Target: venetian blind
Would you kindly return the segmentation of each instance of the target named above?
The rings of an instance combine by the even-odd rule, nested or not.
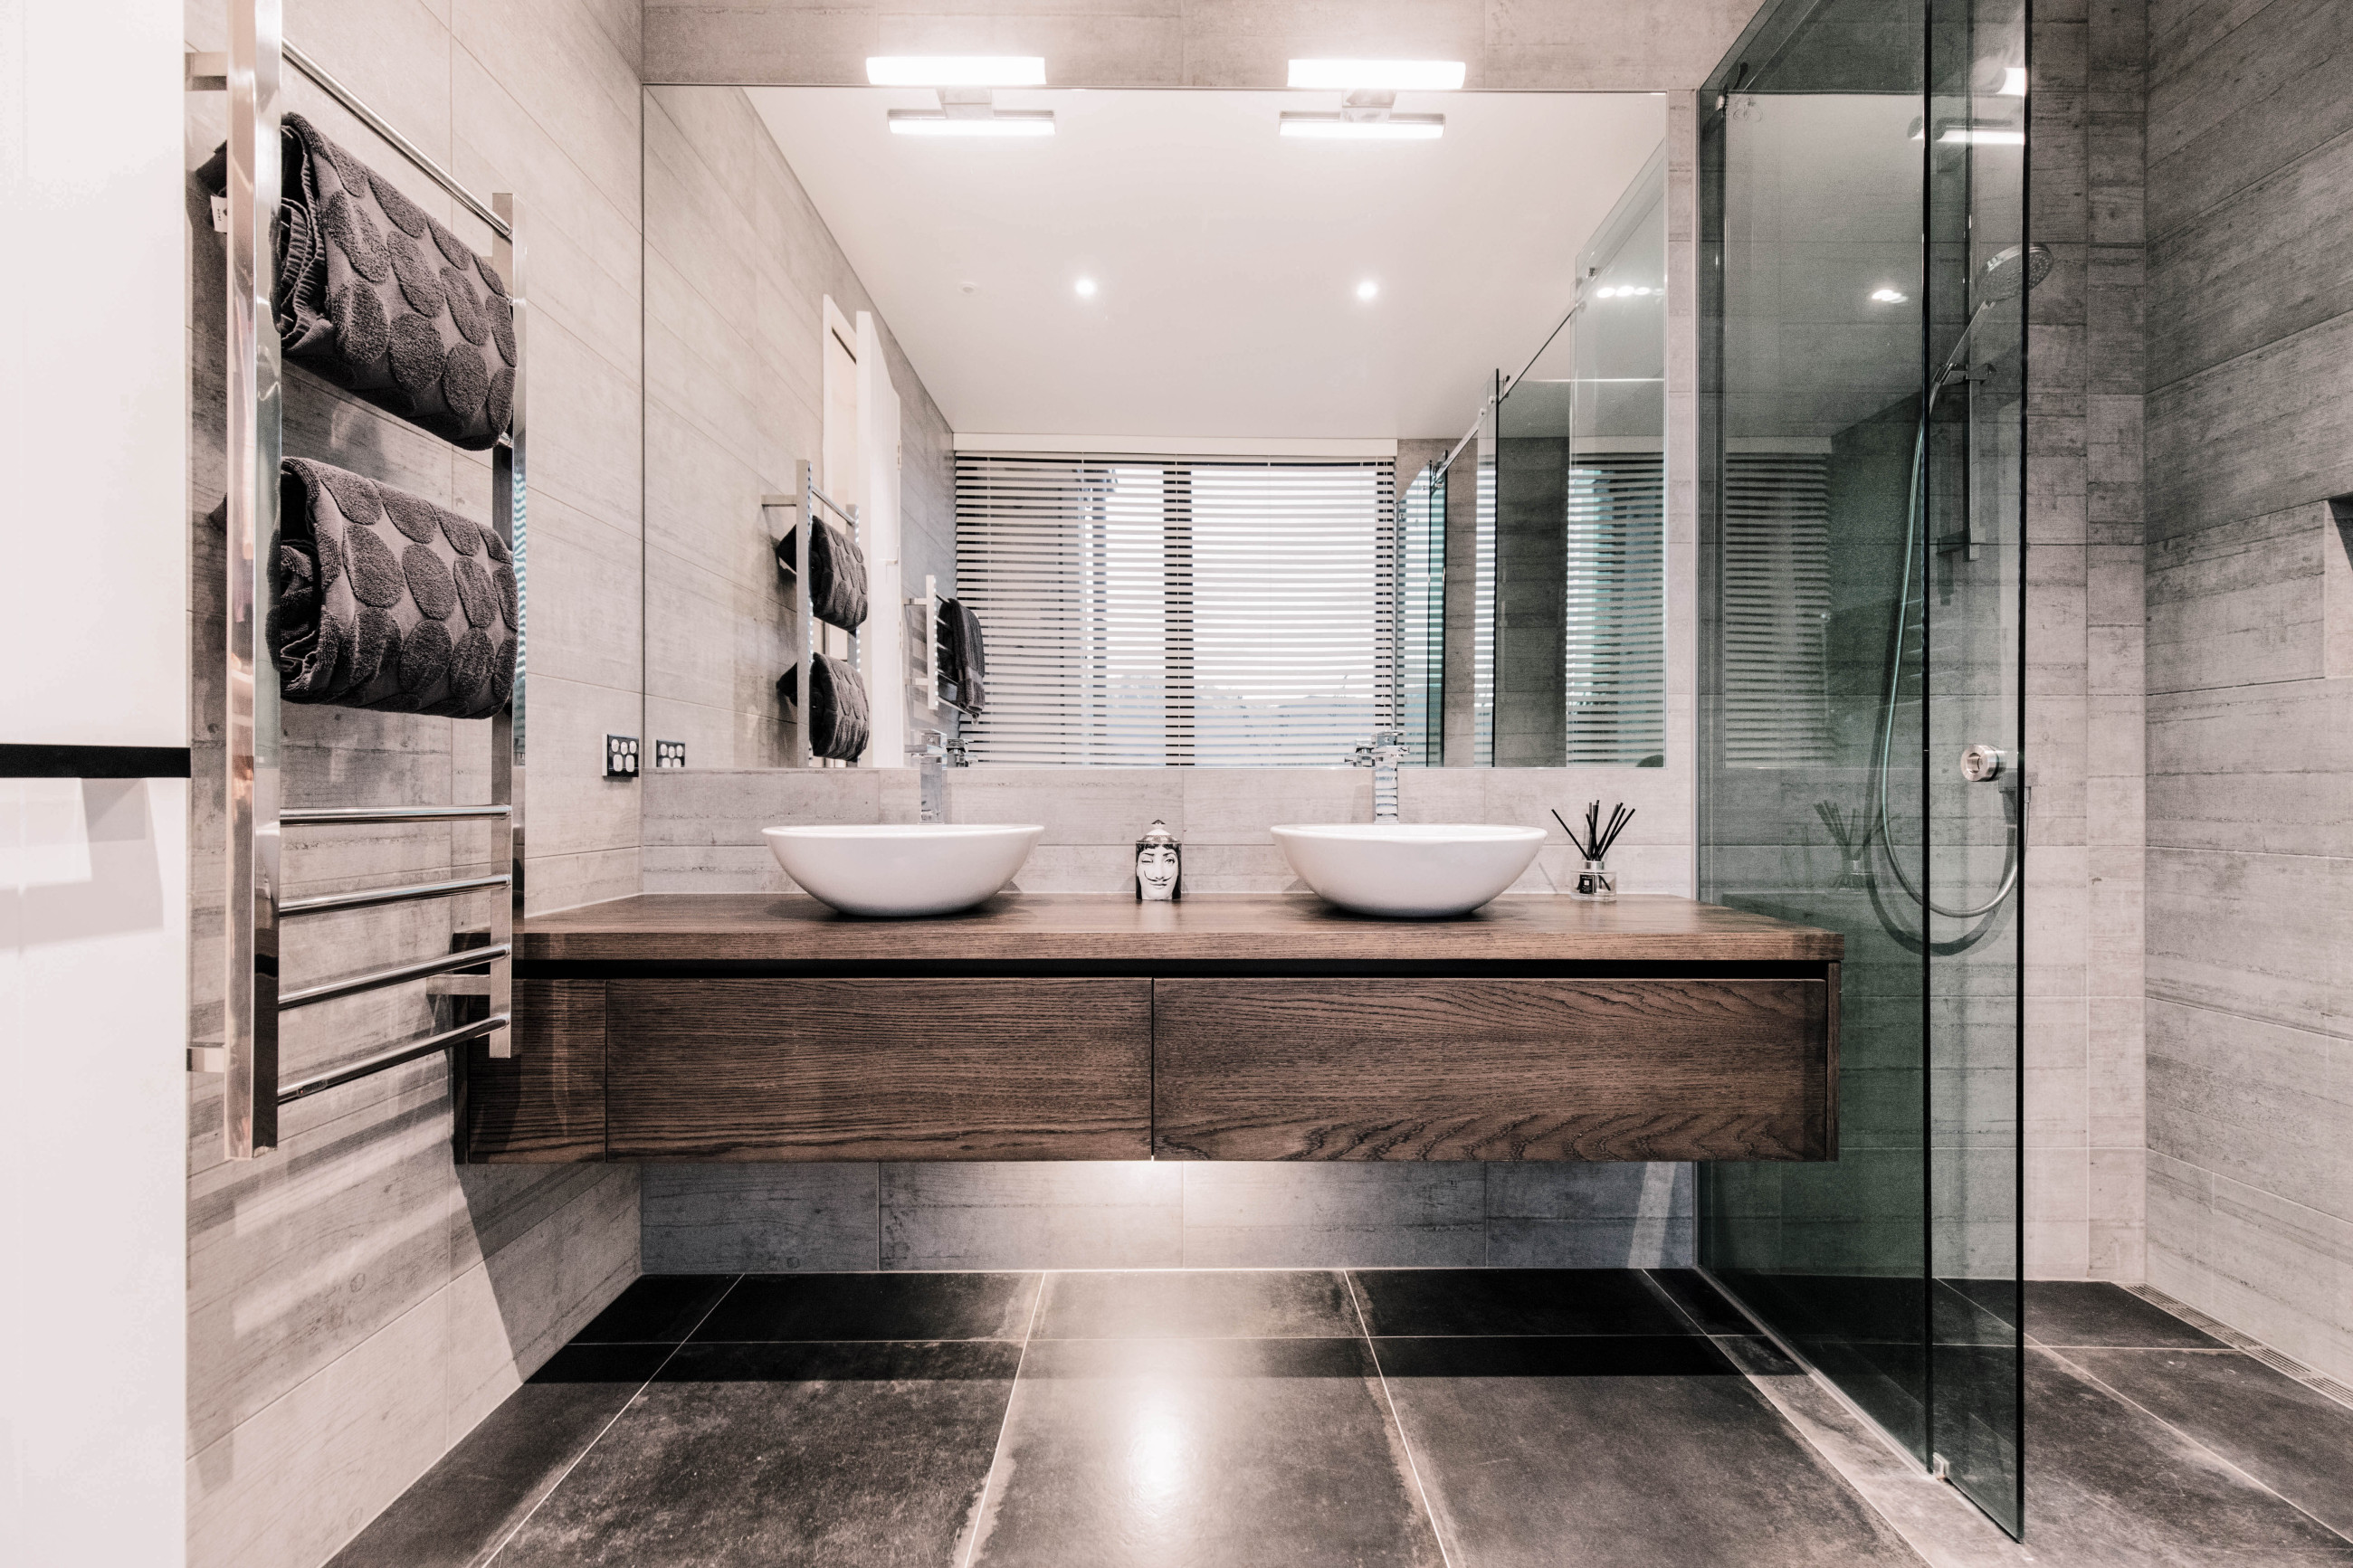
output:
[[[982,623],[988,657],[988,708],[965,731],[975,761],[1014,764],[1174,765],[1335,765],[1377,727],[1396,723],[1398,679],[1398,554],[1393,462],[961,453],[956,462],[956,588]]]
[[[1566,536],[1565,648],[1566,760],[1568,765],[1635,765],[1664,752],[1664,658],[1663,481],[1661,457],[1651,454],[1578,456],[1568,472]]]
[[[1725,761],[1734,766],[1789,767],[1826,763],[1832,756],[1827,684],[1827,635],[1831,606],[1826,458],[1818,454],[1731,453],[1725,457],[1721,575]]]

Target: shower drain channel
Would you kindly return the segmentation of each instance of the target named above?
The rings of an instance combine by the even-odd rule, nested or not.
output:
[[[2353,1387],[2304,1365],[2211,1316],[2148,1285],[2127,1285],[2121,1288],[2289,1377],[2338,1403],[2353,1407]]]

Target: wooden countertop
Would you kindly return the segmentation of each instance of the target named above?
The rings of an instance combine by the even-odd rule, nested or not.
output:
[[[619,963],[1239,963],[1277,964],[1288,962],[1823,963],[1841,959],[1844,938],[1834,932],[1674,897],[1627,895],[1609,905],[1547,895],[1505,897],[1468,916],[1428,922],[1352,916],[1309,894],[1197,895],[1175,903],[1143,904],[1125,894],[1014,894],[953,916],[898,921],[845,917],[804,894],[661,894],[630,897],[533,917],[524,922],[519,956],[525,962]]]

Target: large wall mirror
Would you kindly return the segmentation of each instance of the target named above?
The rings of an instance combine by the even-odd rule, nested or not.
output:
[[[1664,483],[1665,100],[1652,94],[650,87],[645,114],[645,756],[697,769],[903,764],[923,752],[987,765],[1330,766],[1384,734],[1409,765],[1660,765],[1666,749]]]

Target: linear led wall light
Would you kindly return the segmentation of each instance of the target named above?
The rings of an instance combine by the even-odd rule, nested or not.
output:
[[[956,116],[943,110],[892,110],[888,112],[889,130],[895,134],[921,136],[1011,137],[1049,137],[1055,133],[1054,113],[1050,110],[997,110],[987,116]]]
[[[945,56],[870,57],[865,63],[870,84],[882,86],[949,87],[1034,87],[1045,85],[1045,62],[1042,57]]]
[[[1459,61],[1430,60],[1345,59],[1293,59],[1288,62],[1288,85],[1293,89],[1451,90],[1461,89],[1465,79],[1465,65]]]
[[[1280,115],[1280,134],[1285,137],[1313,139],[1420,141],[1436,140],[1442,135],[1445,117],[1438,115],[1391,115],[1383,119],[1350,119],[1341,113],[1284,112]]]

